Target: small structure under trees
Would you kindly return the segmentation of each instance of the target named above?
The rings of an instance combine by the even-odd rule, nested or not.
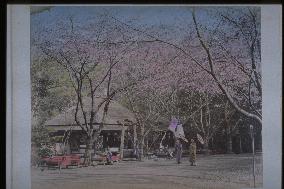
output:
[[[123,157],[123,150],[126,145],[127,147],[127,141],[125,142],[126,135],[125,133],[135,122],[134,116],[132,112],[115,101],[111,100],[109,105],[109,109],[103,123],[98,122],[97,120],[103,120],[99,117],[103,116],[103,110],[99,111],[95,119],[94,124],[94,130],[98,129],[101,124],[105,125],[101,131],[100,136],[101,140],[96,143],[98,144],[93,144],[93,149],[98,151],[110,147],[120,149],[120,153]],[[61,143],[64,147],[64,153],[69,154],[79,154],[83,155],[85,153],[86,145],[86,134],[76,122],[74,118],[74,111],[77,111],[75,106],[69,109],[65,112],[56,116],[52,119],[46,122],[45,125],[50,131],[50,133],[53,137],[58,136],[62,138]],[[95,102],[98,103],[104,99],[100,97],[96,97]],[[78,114],[78,120],[83,119],[82,114]],[[91,103],[85,101],[86,107]]]

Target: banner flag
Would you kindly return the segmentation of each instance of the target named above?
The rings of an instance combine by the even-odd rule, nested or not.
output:
[[[183,124],[181,124],[177,125],[176,129],[177,127],[175,134],[176,137],[184,137],[185,136],[184,131],[182,125]]]
[[[183,139],[185,142],[189,142],[188,141],[185,137],[185,136],[182,124],[179,124],[178,126],[177,124],[177,128],[175,134],[176,137],[179,138]]]
[[[171,122],[168,129],[174,133],[176,132],[178,121],[176,118],[173,118],[171,121]]]
[[[168,129],[173,132],[175,137],[177,138],[181,138],[182,139],[186,142],[188,142],[188,141],[185,137],[185,136],[182,124],[178,124],[178,120],[175,118],[173,118],[170,124]]]
[[[204,141],[200,134],[197,134],[197,138],[199,142],[203,145],[204,143]]]

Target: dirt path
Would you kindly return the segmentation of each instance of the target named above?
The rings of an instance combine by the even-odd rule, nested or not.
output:
[[[177,165],[174,160],[162,160],[157,161],[149,160],[142,162],[123,162],[112,165],[100,165],[92,167],[72,169],[54,170],[46,170],[42,172],[38,169],[32,168],[32,189],[118,189],[172,189],[176,188],[185,189],[198,189],[247,188],[253,185],[252,168],[251,161],[252,163],[251,155],[247,154],[243,155],[227,155],[205,156],[198,157],[198,165],[195,167],[190,166],[188,161],[184,160],[181,165]],[[256,163],[256,174],[257,186],[262,186],[262,156],[258,155]]]

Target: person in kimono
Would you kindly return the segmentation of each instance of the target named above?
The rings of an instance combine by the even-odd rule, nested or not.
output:
[[[112,152],[111,152],[109,147],[108,147],[106,152],[106,156],[107,164],[113,164],[112,159]]]
[[[189,146],[190,160],[191,166],[196,166],[196,144],[194,140],[195,139],[191,139],[190,148]]]
[[[138,161],[139,159],[140,161],[140,152],[139,147],[138,140],[136,140],[134,148],[134,155]]]
[[[175,146],[176,158],[177,163],[180,164],[181,163],[182,153],[182,144],[179,138],[178,140],[177,138]]]

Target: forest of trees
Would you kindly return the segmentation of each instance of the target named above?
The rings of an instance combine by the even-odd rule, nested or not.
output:
[[[183,125],[188,138],[196,137],[197,132],[203,137],[205,144],[201,147],[206,151],[210,150],[225,153],[234,153],[250,152],[249,125],[254,125],[256,136],[256,148],[261,150],[262,105],[260,31],[260,9],[252,7],[238,8],[195,8],[185,7],[187,14],[178,18],[183,24],[176,30],[171,25],[157,24],[149,26],[134,16],[128,20],[121,19],[110,11],[105,9],[83,24],[76,20],[76,15],[59,18],[53,27],[34,21],[31,28],[31,63],[33,128],[32,141],[38,145],[50,142],[47,131],[44,127],[45,121],[73,106],[77,106],[74,119],[87,136],[87,146],[91,151],[91,144],[95,142],[104,126],[100,125],[99,130],[94,130],[93,125],[98,110],[102,108],[107,115],[109,101],[114,98],[134,113],[136,121],[134,134],[140,146],[141,151],[145,150],[147,142],[162,125],[157,122],[161,120],[168,124],[172,117],[177,117]],[[94,105],[95,96],[106,89],[107,99],[97,107],[92,105],[92,109],[87,109],[83,99],[89,98]],[[84,123],[80,122],[77,117],[81,111],[84,117]],[[36,13],[31,16],[35,18],[42,13]],[[104,123],[104,115],[100,122]],[[168,125],[163,125],[166,130]],[[90,154],[90,150],[85,153]]]

